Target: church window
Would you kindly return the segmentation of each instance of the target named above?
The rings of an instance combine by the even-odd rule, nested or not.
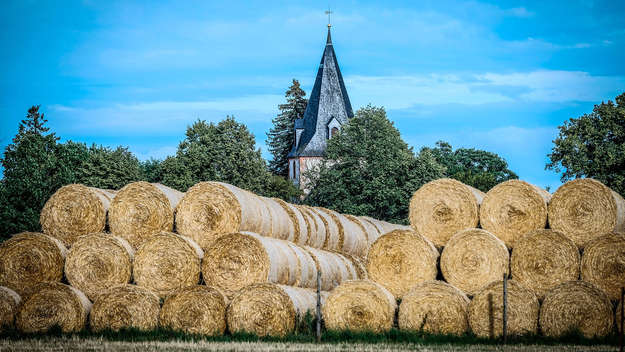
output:
[[[337,133],[338,135],[339,129],[337,127],[333,127],[331,130],[330,137],[331,138],[335,136]]]

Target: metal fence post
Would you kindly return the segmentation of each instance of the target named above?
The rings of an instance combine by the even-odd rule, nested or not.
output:
[[[502,329],[503,337],[503,343],[505,344],[507,341],[507,276],[504,272],[503,279],[503,325]]]
[[[321,284],[321,272],[322,271],[318,270],[317,275],[317,298],[316,315],[317,319],[316,324],[316,338],[317,342],[320,342],[321,338]]]

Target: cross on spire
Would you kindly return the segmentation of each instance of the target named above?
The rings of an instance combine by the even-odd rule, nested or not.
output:
[[[333,12],[331,11],[329,7],[328,6],[328,10],[325,11],[325,14],[328,15],[328,23],[327,25],[329,29],[331,26],[331,17],[330,17]]]

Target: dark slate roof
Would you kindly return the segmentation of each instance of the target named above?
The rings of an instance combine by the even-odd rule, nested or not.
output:
[[[294,145],[288,157],[310,156],[324,156],[327,144],[328,136],[327,124],[335,117],[342,126],[354,115],[332,44],[330,28],[328,28],[327,41],[312,91],[303,118],[295,121],[295,127],[304,129],[298,145]]]

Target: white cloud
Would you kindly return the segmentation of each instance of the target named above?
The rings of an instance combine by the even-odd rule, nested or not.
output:
[[[513,8],[505,10],[504,11],[505,14],[521,18],[527,18],[531,17],[535,15],[535,13],[528,10],[524,7],[515,7],[517,8]]]

